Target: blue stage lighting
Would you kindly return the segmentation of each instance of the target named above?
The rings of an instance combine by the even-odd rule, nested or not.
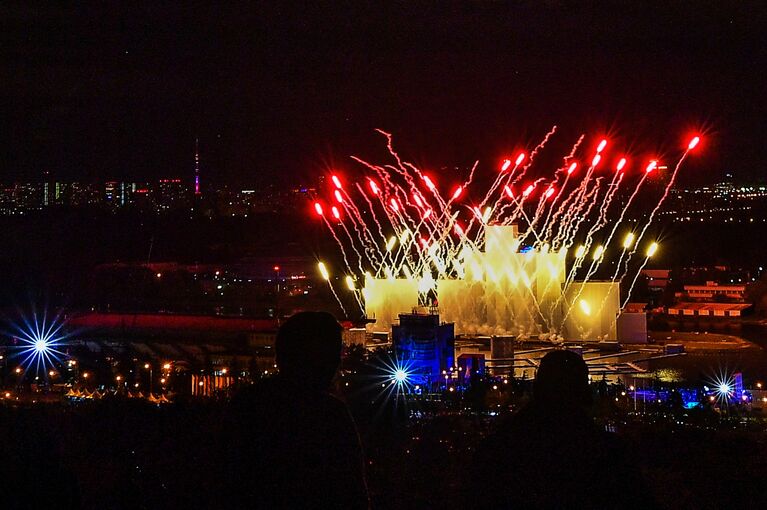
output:
[[[34,310],[31,316],[22,316],[20,322],[11,324],[12,330],[5,335],[12,336],[17,344],[15,356],[22,357],[20,363],[27,372],[30,368],[34,367],[36,375],[42,373],[43,377],[47,377],[50,368],[56,363],[61,363],[62,358],[66,357],[66,353],[59,350],[66,345],[66,340],[69,335],[63,332],[64,323],[57,314],[50,321],[46,312],[40,317]]]
[[[740,400],[743,392],[742,385],[742,376],[738,373],[733,373],[721,369],[709,380],[709,384],[705,387],[710,387],[713,391],[710,396],[715,398],[720,405],[729,405],[734,402]]]

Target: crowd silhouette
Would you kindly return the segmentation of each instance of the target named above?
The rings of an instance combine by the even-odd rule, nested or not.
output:
[[[327,392],[341,360],[341,327],[330,314],[318,312],[303,312],[293,316],[281,327],[276,340],[276,355],[279,375],[239,393],[231,404],[232,436],[237,441],[230,450],[234,455],[230,464],[234,471],[231,480],[237,480],[247,490],[232,491],[245,498],[238,503],[244,507],[307,508],[369,508],[361,447],[354,423],[344,404]],[[652,508],[652,502],[637,470],[632,468],[625,448],[615,435],[600,429],[589,415],[591,399],[587,367],[581,356],[571,351],[559,350],[543,356],[535,382],[532,402],[518,413],[502,421],[497,430],[481,444],[470,467],[466,485],[466,506],[473,508]]]
[[[358,408],[372,405],[369,398],[350,399],[365,436],[366,455],[349,407],[331,391],[341,363],[342,328],[332,315],[321,312],[300,312],[282,323],[275,346],[278,374],[239,388],[230,399],[190,400],[159,407],[117,399],[73,406],[0,407],[0,509],[52,507],[65,509],[208,508],[418,508],[453,505],[468,508],[678,508],[721,507],[723,502],[760,500],[761,490],[743,479],[743,473],[763,474],[763,448],[746,437],[732,444],[726,436],[693,432],[673,441],[656,428],[630,443],[597,423],[592,416],[593,392],[584,358],[569,350],[555,350],[542,357],[530,396],[524,381],[511,381],[522,390],[514,398],[528,402],[515,412],[491,421],[468,413],[443,413],[409,426],[398,421],[368,423]],[[693,459],[714,459],[721,478],[712,484]],[[650,485],[643,476],[653,475],[646,466],[659,468]],[[630,444],[647,446],[647,453],[628,448]],[[721,491],[727,483],[739,490]]]

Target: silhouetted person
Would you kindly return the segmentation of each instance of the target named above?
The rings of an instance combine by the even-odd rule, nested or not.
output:
[[[233,501],[224,502],[224,508],[365,508],[369,506],[360,441],[354,422],[345,404],[327,392],[339,367],[342,344],[340,324],[330,314],[322,312],[301,312],[290,317],[280,328],[276,340],[276,362],[280,373],[238,393],[232,401],[231,412],[234,443],[231,476]]]
[[[486,439],[479,447],[469,473],[466,496],[470,508],[525,508],[542,509],[593,508],[651,508],[651,499],[646,494],[638,477],[638,469],[632,469],[622,445],[617,437],[599,428],[589,414],[592,401],[588,380],[588,370],[581,356],[571,351],[559,350],[548,353],[541,361],[534,383],[532,401],[516,414],[505,418],[499,425],[497,431]]]

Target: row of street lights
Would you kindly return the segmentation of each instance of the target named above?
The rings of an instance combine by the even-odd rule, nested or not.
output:
[[[162,376],[158,379],[164,390],[170,378],[173,367],[172,362],[165,362],[161,364]],[[148,371],[149,380],[148,383],[150,393],[154,392],[154,365],[149,362],[144,362],[142,366],[144,370]],[[92,379],[92,375],[89,371],[75,372],[75,380],[79,380],[81,383],[85,383]],[[123,374],[119,373],[114,376],[114,380],[117,386],[126,386],[128,382]],[[47,372],[49,380],[61,375],[59,371],[52,368]],[[22,377],[28,370],[21,366],[17,366],[14,371],[17,376]],[[76,368],[78,364],[77,360],[71,359],[66,362],[70,369]],[[229,371],[224,367],[217,370],[219,375],[226,376]],[[140,388],[140,382],[134,382],[134,388]],[[34,379],[39,379],[39,376]]]

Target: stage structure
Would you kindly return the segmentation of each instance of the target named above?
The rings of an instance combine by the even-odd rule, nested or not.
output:
[[[400,313],[417,308],[430,298],[444,323],[454,323],[456,334],[532,336],[530,335],[564,335],[569,339],[615,338],[615,320],[619,312],[618,283],[604,282],[574,282],[568,288],[568,295],[563,294],[566,277],[566,252],[553,253],[548,251],[532,250],[519,252],[519,234],[516,226],[485,226],[486,251],[468,250],[458,254],[457,263],[464,266],[463,277],[450,279],[440,278],[427,286],[412,278],[366,278],[363,294],[368,315],[377,321],[368,327],[374,331],[388,331]],[[565,312],[575,300],[578,304],[567,317],[564,330],[557,330],[565,318]],[[425,292],[419,293],[419,283]]]
[[[429,385],[442,380],[442,374],[453,369],[455,358],[454,330],[452,324],[440,322],[440,316],[433,314],[413,314],[399,314],[399,324],[392,326],[392,342],[397,360],[403,367],[407,367],[406,372],[411,379],[421,384]]]

